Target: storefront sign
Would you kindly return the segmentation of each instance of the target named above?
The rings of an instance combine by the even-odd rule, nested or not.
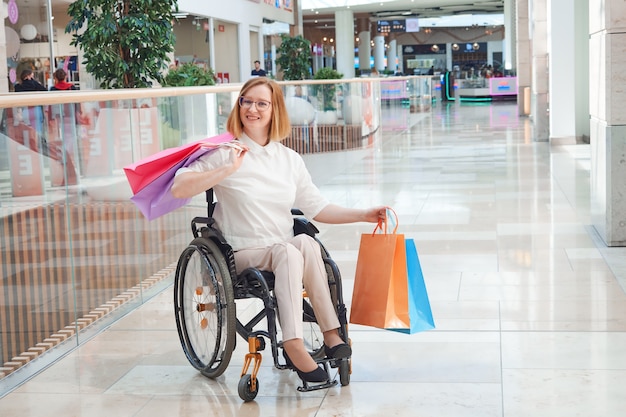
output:
[[[12,24],[16,24],[19,18],[19,10],[17,5],[14,0],[10,0],[7,6],[7,9],[9,20]]]

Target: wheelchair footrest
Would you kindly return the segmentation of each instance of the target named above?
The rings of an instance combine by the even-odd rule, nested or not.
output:
[[[334,378],[333,380],[329,380],[325,382],[313,384],[314,383],[308,383],[305,381],[303,381],[303,385],[296,388],[300,392],[308,392],[316,390],[325,389],[332,387],[338,384],[337,383],[337,382]]]
[[[317,390],[330,388],[331,387],[337,385],[336,379],[330,379],[330,363],[334,360],[327,359],[322,360],[316,362],[323,365],[325,369],[329,376],[329,378],[327,381],[319,383],[312,383],[302,380],[302,385],[296,389],[300,392],[307,392]]]

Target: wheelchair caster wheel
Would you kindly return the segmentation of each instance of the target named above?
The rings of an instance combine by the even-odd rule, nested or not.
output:
[[[257,377],[256,381],[256,385],[254,390],[251,389],[251,374],[247,374],[242,376],[239,382],[238,387],[238,393],[240,397],[243,401],[247,402],[251,401],[255,399],[258,393],[259,385],[259,381]]]
[[[351,369],[350,359],[345,359],[340,362],[338,369],[338,371],[340,379],[340,385],[345,386],[349,385],[350,381],[350,377]]]

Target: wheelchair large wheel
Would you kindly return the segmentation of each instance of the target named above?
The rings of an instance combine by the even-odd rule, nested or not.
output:
[[[211,378],[217,377],[225,371],[229,363],[235,346],[236,332],[236,313],[232,281],[227,262],[219,247],[212,240],[200,237],[193,240],[179,257],[174,286],[174,304],[177,328],[183,349],[190,363],[204,375]]]

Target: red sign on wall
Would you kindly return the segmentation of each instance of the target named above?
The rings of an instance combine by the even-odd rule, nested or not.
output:
[[[30,144],[37,142],[37,133],[33,127],[21,124],[11,128],[10,136],[13,140],[8,141],[10,160],[10,169],[12,189],[12,195],[16,197],[42,195],[43,191],[42,166],[42,156],[39,152],[32,150]]]

